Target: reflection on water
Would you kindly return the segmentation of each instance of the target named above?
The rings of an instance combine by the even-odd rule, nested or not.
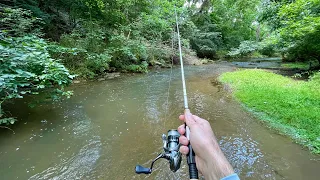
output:
[[[135,175],[134,168],[137,163],[148,167],[152,160],[162,149],[161,134],[182,124],[176,119],[183,110],[181,83],[179,69],[174,69],[174,75],[170,90],[169,102],[166,104],[170,71],[165,69],[159,73],[151,73],[144,75],[124,76],[116,80],[83,84],[72,87],[75,95],[70,99],[59,103],[49,104],[44,104],[33,109],[28,108],[24,102],[18,102],[13,109],[12,114],[20,120],[14,128],[16,134],[1,129],[0,169],[1,179],[91,179],[165,179],[169,180],[182,179],[188,179],[188,168],[184,159],[180,171],[172,173],[166,160],[161,160],[155,164],[153,175]],[[219,65],[186,67],[187,85],[190,109],[196,114],[209,120],[213,127],[222,148],[230,161],[242,178],[249,179],[318,179],[320,166],[319,157],[311,154],[292,142],[287,138],[276,134],[272,131],[262,126],[239,106],[215,79],[220,73],[232,70],[229,65]]]
[[[220,144],[222,149],[231,162],[236,172],[240,174],[243,174],[246,178],[251,177],[255,177],[255,174],[259,174],[261,179],[276,179],[273,171],[263,159],[264,155],[259,148],[257,142],[250,138],[246,139],[239,137],[221,137]]]

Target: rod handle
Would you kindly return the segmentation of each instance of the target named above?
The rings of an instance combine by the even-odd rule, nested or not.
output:
[[[189,168],[189,176],[191,180],[198,179],[198,171],[196,166],[195,155],[195,154],[191,145],[191,143],[190,142],[188,146],[189,150],[189,153],[187,155],[187,161]],[[190,141],[190,129],[187,125],[186,128],[186,134],[185,134],[188,140]],[[185,113],[190,113],[190,110],[189,109],[185,109]]]
[[[191,180],[194,179],[198,179],[198,171],[195,163],[191,163],[190,165],[189,163],[189,176]]]

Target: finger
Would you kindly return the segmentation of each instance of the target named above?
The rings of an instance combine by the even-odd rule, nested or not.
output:
[[[187,155],[189,152],[189,148],[186,146],[181,146],[179,150],[182,154]]]
[[[184,115],[180,115],[179,118],[182,122],[183,121],[185,120],[185,116]]]
[[[191,130],[196,124],[196,122],[192,114],[191,114],[189,109],[186,109],[185,112],[185,121],[187,125]]]
[[[179,143],[185,146],[187,146],[189,144],[189,140],[184,136],[180,136],[179,139]]]
[[[184,135],[186,130],[185,129],[185,125],[184,124],[178,127],[178,132],[182,135]]]

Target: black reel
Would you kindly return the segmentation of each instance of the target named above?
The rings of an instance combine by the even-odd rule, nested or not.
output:
[[[135,171],[138,174],[151,174],[154,163],[159,159],[163,158],[168,160],[169,162],[171,171],[176,172],[180,167],[182,157],[180,152],[179,151],[180,146],[179,141],[180,134],[179,133],[177,130],[170,130],[169,129],[168,134],[167,138],[165,134],[162,135],[163,145],[164,152],[160,154],[152,161],[151,166],[150,168],[146,168],[142,166],[138,165],[136,166]]]

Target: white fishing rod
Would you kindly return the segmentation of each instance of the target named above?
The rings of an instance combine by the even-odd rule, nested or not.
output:
[[[182,156],[179,150],[180,146],[179,141],[180,134],[176,129],[174,130],[169,130],[167,136],[164,133],[162,136],[163,144],[163,148],[164,152],[159,154],[151,163],[151,167],[147,168],[140,165],[135,166],[135,172],[138,174],[151,174],[152,172],[153,166],[156,161],[162,158],[167,159],[170,165],[170,169],[175,172],[180,168]],[[175,9],[176,27],[177,31],[178,41],[180,57],[181,70],[182,82],[183,86],[184,110],[185,114],[190,112],[188,105],[188,101],[186,87],[184,70],[181,45],[179,26],[178,15],[177,17],[176,6]],[[196,167],[195,154],[190,143],[188,144],[189,152],[187,155],[187,161],[189,168],[189,174],[190,180],[198,180],[198,171]],[[189,128],[185,123],[186,131],[185,135],[189,141],[190,130]],[[170,90],[170,84],[169,87]]]
[[[179,25],[178,17],[177,14],[176,9],[175,7],[176,24],[178,40],[179,52],[180,57],[181,73],[183,89],[184,105],[184,112],[186,113],[190,113],[190,111],[188,105],[188,101],[186,87],[185,79],[184,66],[182,52],[180,36]],[[187,161],[189,168],[189,175],[191,180],[195,180],[198,179],[198,171],[196,167],[195,154],[189,141],[188,149],[189,147],[189,152],[187,155]],[[190,129],[185,122],[186,131],[185,136],[186,134],[187,139],[190,140]]]

